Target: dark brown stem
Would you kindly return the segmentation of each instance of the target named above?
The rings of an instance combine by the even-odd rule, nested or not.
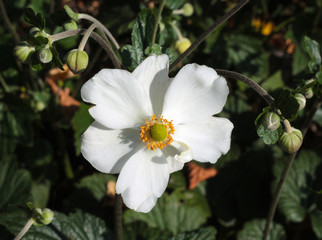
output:
[[[13,37],[17,45],[18,41],[19,43],[19,38],[16,32],[13,28],[9,18],[6,11],[5,7],[2,0],[0,0],[0,11],[2,18],[3,21],[5,26],[9,31]]]
[[[202,42],[211,34],[222,24],[225,22],[232,16],[242,8],[249,0],[242,0],[232,9],[221,17],[220,19],[211,26],[194,42],[192,44],[187,50],[183,53],[170,65],[169,69],[170,71],[173,70],[174,67],[183,60]]]
[[[240,80],[246,84],[259,94],[267,103],[268,105],[272,106],[274,103],[274,99],[268,92],[255,82],[249,78],[239,73],[231,71],[219,69],[216,69],[217,73],[222,76],[226,78],[231,78],[235,79]]]

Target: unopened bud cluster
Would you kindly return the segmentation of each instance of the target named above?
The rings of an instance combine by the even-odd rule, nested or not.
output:
[[[41,209],[36,207],[34,216],[32,217],[33,223],[36,227],[37,226],[47,225],[51,223],[54,217],[54,212],[51,210],[47,208]]]

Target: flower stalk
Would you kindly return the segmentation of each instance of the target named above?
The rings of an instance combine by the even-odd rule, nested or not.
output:
[[[82,39],[79,45],[78,49],[79,51],[83,51],[88,40],[91,34],[95,29],[97,26],[96,22],[95,24],[94,22],[86,31],[84,34]]]
[[[20,240],[28,231],[33,224],[33,221],[31,217],[27,222],[23,228],[19,233],[14,239],[15,240]]]
[[[160,21],[161,15],[163,9],[165,4],[165,0],[162,0],[159,7],[156,19],[154,26],[152,38],[151,42],[151,46],[153,46],[155,43],[157,32],[158,26]]]
[[[116,194],[115,196],[114,217],[115,222],[115,227],[116,239],[118,240],[122,240],[123,238],[123,229],[122,212],[122,204],[123,206],[122,198],[120,194]]]
[[[114,45],[117,49],[120,49],[120,47],[118,43],[114,37],[111,33],[103,24],[93,17],[87,14],[81,13],[78,14],[78,19],[85,19],[90,21],[98,25],[96,26],[103,31]]]

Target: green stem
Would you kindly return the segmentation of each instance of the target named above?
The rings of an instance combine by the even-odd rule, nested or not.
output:
[[[115,210],[114,208],[115,227],[116,239],[118,240],[122,240],[123,238],[123,231],[122,214],[122,199],[121,195],[117,194],[115,196]]]
[[[33,220],[31,219],[29,219],[23,228],[19,233],[14,239],[15,240],[20,240],[30,228],[33,224]]]
[[[97,24],[98,28],[102,29],[102,30],[108,37],[117,49],[120,49],[120,47],[118,43],[111,33],[103,24],[93,17],[87,14],[79,13],[78,15],[78,19],[85,19]]]
[[[278,184],[275,190],[273,198],[266,221],[265,227],[263,235],[262,240],[266,240],[269,234],[271,224],[273,220],[276,210],[282,188],[291,166],[296,156],[297,152],[290,154],[288,160],[285,165]],[[321,101],[316,100],[310,110],[304,121],[301,129],[303,137],[303,141],[305,136],[315,114],[321,105]]]
[[[246,84],[259,94],[267,103],[268,105],[273,106],[274,104],[274,99],[268,92],[255,82],[249,78],[239,73],[231,71],[219,69],[216,69],[217,73],[222,76],[227,78],[231,78],[235,79],[240,80]]]
[[[161,1],[158,11],[154,26],[152,38],[151,43],[151,45],[152,47],[155,43],[157,32],[158,26],[160,21],[161,15],[165,2],[165,0],[161,0]]]
[[[121,68],[121,64],[119,60],[113,51],[113,50],[110,45],[103,40],[97,33],[93,32],[92,31],[90,37],[100,44],[107,54],[111,60],[115,68]],[[52,41],[56,41],[72,36],[79,35],[85,35],[83,34],[87,31],[83,29],[78,29],[76,30],[71,30],[67,31],[52,35],[50,37]]]
[[[289,133],[289,134],[293,132],[292,128],[289,121],[286,119],[285,118],[283,122],[287,133]]]
[[[91,34],[97,26],[96,22],[95,24],[94,22],[86,31],[84,34],[82,39],[79,45],[78,49],[79,51],[83,51],[87,42],[89,37],[90,37]]]
[[[182,40],[183,38],[183,37],[179,29],[175,24],[176,23],[171,23],[171,25],[173,28],[173,29],[177,35],[179,40]]]
[[[1,72],[0,74],[0,82],[3,87],[3,88],[6,93],[10,92],[10,90],[7,84],[6,83],[4,77],[3,79]]]
[[[198,47],[201,42],[202,42],[222,24],[225,22],[232,16],[242,8],[249,0],[241,0],[235,7],[225,14],[216,22],[211,26],[194,42],[192,44],[187,50],[183,53],[170,65],[169,69],[170,71],[173,70],[174,67],[183,60],[197,47]]]

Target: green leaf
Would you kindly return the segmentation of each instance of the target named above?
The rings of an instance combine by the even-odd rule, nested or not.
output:
[[[78,20],[78,14],[73,11],[68,5],[64,5],[64,8],[69,17],[73,20],[77,22]]]
[[[130,70],[134,70],[143,60],[143,51],[140,49],[136,49],[130,45],[126,45],[122,47],[121,52],[122,61],[122,65]]]
[[[139,213],[132,210],[127,210],[124,215],[124,223],[131,223],[137,221],[141,221],[145,222],[148,226],[153,228],[157,228],[163,231],[167,231],[172,233],[175,235],[182,232],[195,230],[205,223],[210,215],[210,210],[206,199],[202,195],[192,191],[182,192],[175,191],[170,195],[165,193],[158,201],[155,207],[148,213]]]
[[[50,49],[53,55],[53,60],[52,60],[55,65],[59,68],[64,71],[63,64],[61,60],[59,58],[58,54],[56,50],[52,45],[50,48]]]
[[[41,36],[39,36],[35,37],[31,35],[26,35],[26,41],[30,44],[34,46],[43,46],[47,44],[48,42],[48,38]]]
[[[290,121],[294,120],[296,118],[299,107],[299,103],[297,101],[294,97],[290,90],[284,89],[277,92],[277,96],[275,96],[275,103],[277,106],[281,111],[283,116]]]
[[[316,78],[319,84],[322,85],[322,69],[316,74]]]
[[[88,110],[90,107],[91,106],[81,103],[80,107],[76,113],[74,115],[72,119],[72,124],[74,131],[74,140],[76,155],[80,155],[81,139],[81,135],[83,134],[93,121],[93,119],[88,112]]]
[[[25,145],[32,142],[33,128],[32,130],[31,122],[35,117],[34,113],[31,107],[27,104],[21,99],[17,97],[11,95],[7,95],[2,99],[0,101],[0,156],[0,160],[6,156],[14,150],[17,144],[21,144]]]
[[[171,9],[176,10],[174,9],[179,9],[179,7],[183,6],[183,5],[185,2],[185,0],[166,0],[166,6],[170,8]]]
[[[41,30],[44,29],[45,25],[45,20],[42,14],[40,13],[35,14],[35,13],[32,8],[25,8],[24,11],[24,17],[25,21],[32,25],[41,29]]]
[[[154,55],[161,55],[162,53],[162,49],[160,45],[159,44],[155,44],[151,47],[152,46],[149,46],[146,48],[144,53],[148,56],[156,54]]]
[[[43,181],[45,182],[38,183],[34,182],[32,185],[32,191],[31,189],[32,198],[32,202],[33,202],[35,207],[38,208],[45,208],[49,199],[50,191],[50,182],[48,181]]]
[[[322,159],[315,153],[311,151],[303,150],[295,160],[286,178],[284,185],[282,189],[278,206],[279,211],[285,216],[288,221],[297,222],[302,222],[305,218],[307,213],[315,204],[312,197],[314,193],[310,192],[309,189],[313,189],[313,186],[318,179],[316,179],[316,175],[317,167],[322,164]],[[282,159],[276,159],[273,166],[274,180],[272,187],[272,194],[277,185],[285,163]]]
[[[0,161],[0,197],[1,195],[0,202],[0,211],[3,211],[9,204],[11,205],[25,203],[29,199],[31,187],[31,177],[28,171],[22,169],[18,169],[14,161],[6,160],[2,160],[4,161]]]
[[[309,61],[309,59],[307,55],[300,47],[296,47],[293,55],[292,68],[292,74],[295,75],[300,73],[306,69]]]
[[[42,226],[38,227],[32,226],[25,236],[25,239],[50,240],[63,240],[68,239],[87,240],[91,239],[100,240],[112,240],[113,238],[111,233],[109,229],[108,230],[104,222],[104,221],[92,215],[83,212],[77,209],[76,213],[71,214],[68,216],[58,212],[55,212],[54,219],[51,224],[46,226]],[[10,232],[16,235],[22,228],[28,219],[28,215],[22,211],[17,211],[4,214],[0,214],[0,224],[5,226]]]
[[[322,211],[315,209],[314,211],[310,213],[310,215],[312,226],[314,232],[317,237],[317,238],[322,239]]]
[[[313,121],[320,125],[321,127],[322,125],[322,108],[320,107],[316,112],[313,118]]]
[[[137,50],[141,48],[142,52],[151,44],[153,33],[155,21],[155,16],[151,10],[149,9],[145,9],[143,10],[142,10],[137,19],[136,22],[133,27],[132,34],[132,46]]]
[[[261,117],[272,109],[271,108],[269,105],[267,108],[266,106],[258,116],[255,121],[255,126],[257,126],[259,121],[260,121]]]
[[[306,36],[304,38],[304,44],[303,48],[305,52],[309,55],[310,59],[310,60],[308,63],[308,65],[310,72],[315,72],[319,70],[320,69],[321,61],[320,47],[318,43],[318,42],[315,41]]]
[[[256,219],[246,223],[241,231],[238,232],[237,237],[238,240],[257,240],[262,239],[263,233],[265,226],[266,220],[262,219]],[[274,223],[273,223],[270,230],[267,240],[282,240],[286,239],[286,235],[282,225]]]
[[[173,235],[171,233],[162,231],[160,229],[148,227],[149,226],[145,223],[141,221],[138,221],[127,224],[124,225],[124,234],[123,238],[126,240],[138,240],[136,239],[145,240],[166,240]]]
[[[178,235],[168,239],[169,240],[214,240],[216,239],[215,236],[217,232],[215,228],[211,227],[207,227],[205,228],[201,228],[195,231],[182,233]]]
[[[282,71],[280,70],[278,70],[266,80],[265,81],[262,85],[263,88],[267,91],[273,91],[277,89],[281,88],[285,85],[284,84],[282,77]]]
[[[281,126],[277,129],[272,131],[265,128],[261,123],[257,129],[257,132],[258,136],[262,138],[265,144],[274,144],[278,141],[280,133],[282,132],[282,128]]]

